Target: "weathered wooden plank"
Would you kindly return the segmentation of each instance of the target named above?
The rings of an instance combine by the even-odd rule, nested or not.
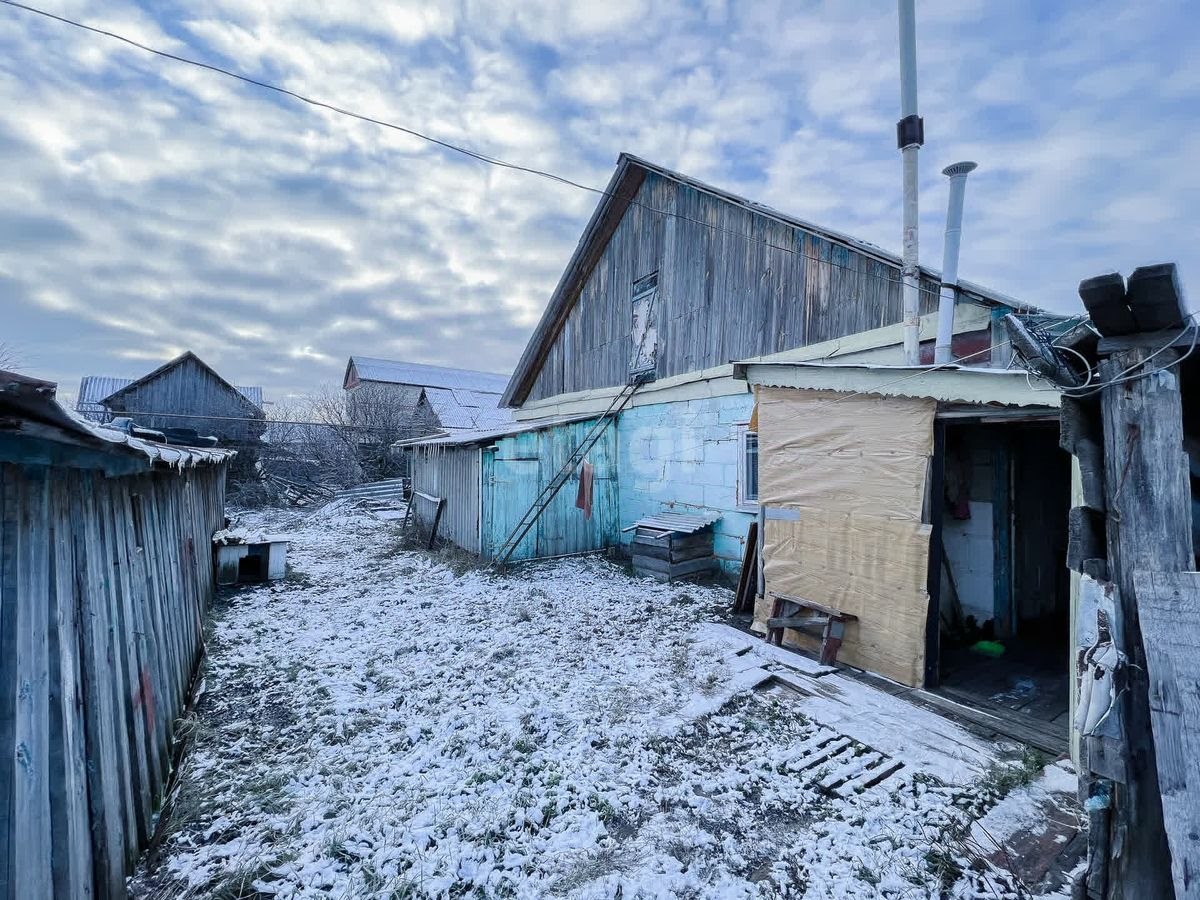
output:
[[[39,900],[53,897],[51,848],[49,714],[49,538],[47,469],[40,467],[28,467],[20,484],[17,576],[16,707],[12,750],[15,773],[13,788],[14,857],[13,886],[18,897]]]
[[[1078,399],[1063,397],[1059,418],[1060,426],[1060,446],[1078,459],[1084,506],[1101,512],[1105,510],[1103,440],[1099,414],[1094,405]]]
[[[1191,502],[1187,462],[1183,449],[1183,426],[1179,384],[1175,372],[1164,368],[1156,373],[1105,388],[1101,394],[1104,434],[1108,556],[1111,576],[1119,591],[1118,624],[1129,664],[1127,689],[1123,696],[1128,749],[1133,768],[1127,785],[1115,784],[1111,847],[1114,854],[1109,873],[1110,890],[1124,898],[1165,897],[1171,894],[1170,862],[1159,793],[1150,719],[1149,692],[1144,646],[1135,598],[1134,571],[1183,571],[1191,567]],[[1137,349],[1119,352],[1100,362],[1100,381],[1109,382],[1145,363],[1152,351]],[[1152,368],[1171,365],[1178,352],[1166,351],[1151,360]]]
[[[88,796],[87,758],[80,665],[80,623],[72,532],[76,524],[71,517],[68,479],[57,477],[51,483],[51,575],[50,658],[50,745],[52,853],[55,898],[88,898],[92,896],[93,873]]]
[[[116,565],[128,646],[127,653],[130,666],[130,692],[132,711],[133,740],[135,745],[140,802],[140,825],[139,847],[149,839],[156,798],[158,754],[154,746],[152,720],[146,715],[152,701],[152,686],[146,636],[148,627],[142,616],[142,593],[144,586],[139,583],[137,564],[138,553],[131,494],[129,482],[123,482],[113,492],[114,529],[117,539]]]
[[[212,586],[208,538],[220,523],[224,490],[224,468],[184,472],[161,470],[147,475],[103,477],[98,472],[0,463],[0,753],[0,900],[23,898],[117,898],[125,895],[125,878],[149,835],[151,816],[165,770],[168,730],[151,711],[150,696],[182,690],[194,667],[200,639],[200,615]],[[134,516],[132,493],[134,487],[149,503]]]
[[[9,900],[15,896],[14,843],[16,829],[14,803],[15,761],[10,749],[15,747],[14,732],[17,685],[17,567],[19,522],[17,517],[18,501],[18,467],[0,463],[0,747],[5,755],[0,763],[0,899]]]
[[[535,401],[563,393],[623,384],[627,376],[631,345],[632,286],[636,280],[657,270],[660,290],[656,305],[659,334],[659,378],[724,364],[733,359],[767,354],[898,322],[901,314],[899,266],[651,172],[640,184],[637,199],[620,221],[605,223],[607,242],[587,264],[591,268],[532,381],[528,398]],[[937,284],[925,277],[922,281],[921,308],[924,313],[936,308]],[[678,213],[672,217],[646,208]]]
[[[1086,507],[1074,507],[1069,511],[1068,522],[1068,535],[1067,566],[1082,573],[1085,560],[1106,558],[1106,544],[1104,530],[1104,520],[1102,514]]]
[[[1149,684],[1149,706],[1160,796],[1171,855],[1171,867],[1176,900],[1197,900],[1200,896],[1200,673],[1195,662],[1200,643],[1200,573],[1137,570],[1134,577],[1138,615],[1142,633]]]
[[[79,524],[73,536],[74,567],[80,618],[81,689],[84,700],[84,723],[87,754],[88,791],[92,847],[96,878],[93,888],[97,898],[118,898],[124,888],[123,821],[119,774],[115,760],[114,714],[109,681],[107,609],[106,597],[101,584],[94,476],[89,473],[73,477],[76,489],[71,494],[71,516]]]

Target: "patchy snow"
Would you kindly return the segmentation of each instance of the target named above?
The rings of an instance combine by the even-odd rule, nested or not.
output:
[[[246,516],[241,528],[290,532],[289,578],[236,592],[215,606],[205,685],[166,838],[130,883],[133,896],[450,897],[672,898],[677,897],[929,898],[1019,895],[1011,877],[972,854],[961,838],[995,801],[980,775],[992,751],[943,719],[835,674],[804,675],[815,664],[783,658],[754,639],[714,624],[732,597],[723,589],[638,580],[595,557],[523,566],[504,576],[469,567],[458,556],[400,550],[396,525],[342,501],[307,515]],[[855,723],[846,703],[864,704]]]

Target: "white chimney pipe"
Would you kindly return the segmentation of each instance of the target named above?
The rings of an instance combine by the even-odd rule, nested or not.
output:
[[[934,360],[935,364],[950,363],[953,359],[951,350],[958,278],[958,269],[964,200],[967,175],[977,167],[976,162],[964,161],[943,168],[943,174],[950,178],[950,187],[944,243],[943,267],[938,312],[938,321]]]
[[[897,125],[897,142],[902,154],[903,176],[903,250],[902,267],[903,289],[903,346],[906,365],[919,365],[919,312],[920,288],[918,234],[918,151],[923,142],[923,122],[917,113],[915,12],[914,0],[898,0],[901,77],[901,118]]]

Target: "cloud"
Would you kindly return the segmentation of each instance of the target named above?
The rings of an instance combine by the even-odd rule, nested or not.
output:
[[[236,383],[263,383],[271,396],[292,395],[338,380],[350,352],[501,371],[512,369],[598,198],[519,173],[493,169],[389,129],[355,121],[7,8],[0,15],[0,301],[7,340],[21,345],[28,366],[69,386],[83,374],[137,375],[183,348],[193,349]],[[592,185],[605,185],[620,150],[633,152],[808,219],[894,249],[900,238],[900,166],[893,140],[898,101],[894,8],[855,0],[764,0],[758,3],[528,0],[327,3],[314,0],[220,1],[207,5],[62,0],[56,11],[325,100]],[[921,108],[928,129],[922,169],[922,259],[939,264],[946,190],[940,167],[962,157],[981,162],[968,187],[962,274],[1052,310],[1074,311],[1077,280],[1100,271],[1177,258],[1186,276],[1199,271],[1193,212],[1200,207],[1198,31],[1185,5],[1163,1],[1134,8],[1109,0],[1037,6],[922,0],[918,24]]]

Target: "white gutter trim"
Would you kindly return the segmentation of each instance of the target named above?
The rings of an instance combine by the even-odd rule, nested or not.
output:
[[[1054,390],[1039,390],[1030,386],[1023,370],[976,368],[950,368],[821,364],[758,363],[751,362],[737,366],[749,385],[835,391],[848,394],[856,393],[881,396],[930,398],[943,401],[1027,407],[1059,408],[1062,394]]]
[[[745,393],[744,381],[735,378],[733,363],[657,380],[641,387],[629,403],[631,407]],[[898,323],[819,343],[746,360],[739,363],[800,362],[827,360],[867,351],[901,346],[904,324]],[[622,387],[612,387],[569,393],[527,403],[513,410],[514,419],[519,422],[559,416],[604,411]],[[990,308],[964,301],[956,306],[954,333],[964,333],[984,330],[991,326]],[[934,339],[937,327],[937,312],[920,317],[920,340]]]

